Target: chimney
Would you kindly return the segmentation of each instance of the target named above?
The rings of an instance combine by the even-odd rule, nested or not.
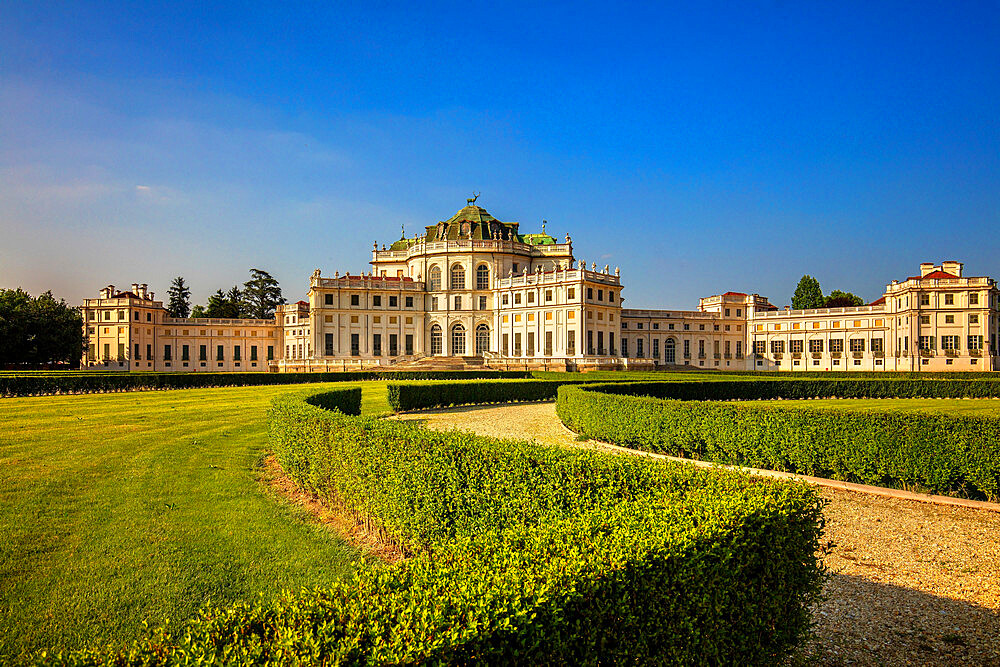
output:
[[[949,273],[958,277],[962,277],[963,265],[961,262],[953,261],[946,261],[942,263],[942,270],[947,273]]]
[[[934,264],[930,262],[925,262],[920,264],[921,277],[925,276],[935,270]]]
[[[138,297],[139,295],[139,284],[135,283],[131,284],[131,291],[134,295]]]
[[[154,294],[153,292],[149,292],[149,299],[152,300],[154,299]]]
[[[147,295],[148,289],[148,285],[146,284],[141,284],[140,287],[141,292],[140,296],[144,299],[148,298],[148,293]]]

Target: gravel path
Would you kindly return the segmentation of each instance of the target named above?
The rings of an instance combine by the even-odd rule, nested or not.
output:
[[[803,651],[803,658],[816,665],[1000,665],[1000,513],[945,506],[822,488],[820,494],[829,501],[825,514],[827,523],[824,539],[834,544],[825,561],[832,575],[825,589],[826,600],[816,608],[816,637]],[[462,428],[486,435],[530,439],[553,445],[600,446],[577,442],[556,416],[554,402],[479,407],[474,406],[399,415],[400,419],[417,420],[434,429]]]

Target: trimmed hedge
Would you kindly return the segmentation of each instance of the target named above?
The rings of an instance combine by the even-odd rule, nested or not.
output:
[[[813,382],[791,380],[723,383],[650,383],[593,385],[560,388],[556,412],[570,429],[590,437],[639,449],[717,462],[780,470],[895,488],[912,488],[993,500],[1000,499],[1000,417],[930,415],[890,411],[860,412],[836,408],[815,408],[716,401],[735,398],[748,399],[831,397],[857,398],[996,396],[1000,385],[986,381],[931,381],[889,380]]]
[[[325,589],[289,594],[273,604],[241,604],[225,609],[208,608],[175,630],[165,629],[119,653],[83,652],[60,657],[63,663],[154,664],[648,664],[773,664],[782,660],[809,628],[808,607],[817,599],[824,570],[817,559],[822,502],[808,485],[754,478],[735,472],[694,469],[689,466],[480,437],[468,433],[430,431],[409,423],[347,416],[315,407],[301,394],[276,398],[270,412],[272,447],[287,473],[318,496],[356,513],[412,555],[396,566],[363,568],[350,580]]]
[[[0,376],[0,397],[109,392],[239,386],[279,385],[306,383],[375,380],[437,379],[504,378],[521,378],[530,377],[529,373],[518,371],[477,370],[473,371],[357,371],[318,373],[171,373],[94,374],[76,373],[70,375],[26,375]]]
[[[394,411],[402,411],[446,407],[454,405],[499,403],[527,401],[555,400],[558,386],[588,382],[581,379],[551,380],[530,380],[526,380],[431,382],[389,383],[387,393],[387,400]]]

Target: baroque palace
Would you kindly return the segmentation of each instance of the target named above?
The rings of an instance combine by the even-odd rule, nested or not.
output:
[[[373,248],[370,273],[324,276],[318,268],[310,278],[308,299],[279,307],[274,320],[172,318],[143,283],[126,291],[107,285],[96,299],[85,299],[82,309],[87,345],[82,368],[146,371],[330,371],[373,367],[400,368],[480,366],[569,370],[680,367],[726,370],[859,370],[952,371],[997,369],[1000,328],[1000,294],[992,277],[964,277],[961,262],[921,263],[919,274],[888,284],[883,296],[867,306],[805,310],[777,309],[762,295],[733,292],[701,298],[696,311],[624,309],[619,270],[575,260],[569,235],[561,242],[544,232],[522,233],[517,222],[500,222],[470,199],[467,206],[416,236]]]

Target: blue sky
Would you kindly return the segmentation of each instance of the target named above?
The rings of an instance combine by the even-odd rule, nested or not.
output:
[[[250,266],[272,271],[291,300],[304,296],[312,269],[364,271],[373,241],[387,242],[452,215],[475,189],[489,212],[533,232],[545,218],[550,234],[572,234],[577,258],[621,267],[627,306],[694,308],[698,297],[728,290],[759,292],[784,305],[803,272],[817,276],[826,291],[843,288],[874,300],[888,280],[913,275],[920,262],[959,259],[971,274],[1000,277],[1000,5],[996,3],[794,3],[755,3],[321,4],[189,4],[4,2],[0,15],[0,286],[52,291],[75,303],[109,283],[147,282],[161,296],[174,275],[185,275],[200,303],[214,290],[245,281]]]

